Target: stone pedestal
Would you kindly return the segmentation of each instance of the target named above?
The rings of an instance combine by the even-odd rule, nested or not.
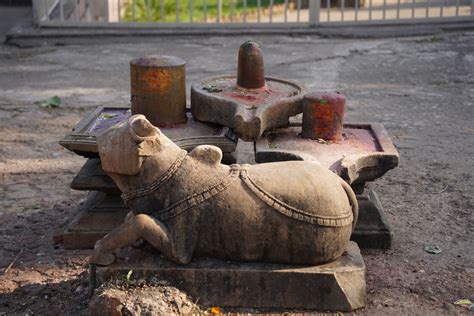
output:
[[[205,79],[192,85],[191,90],[191,109],[194,117],[198,120],[227,126],[232,128],[238,137],[245,141],[257,141],[264,131],[275,127],[286,126],[290,117],[301,113],[304,88],[296,83],[276,78],[266,77],[266,88],[249,90],[236,87],[237,78],[233,76],[219,76]]]
[[[92,249],[96,241],[100,239],[123,222],[129,210],[123,203],[120,195],[111,195],[98,191],[91,191],[88,196],[85,202],[77,207],[77,212],[68,222],[63,233],[63,245],[65,249]]]
[[[321,139],[317,140],[301,138],[301,122],[296,122],[287,127],[275,129],[264,134],[262,138],[255,142],[255,155],[257,163],[262,163],[294,160],[315,161],[330,169],[351,185],[357,194],[362,194],[357,189],[366,183],[382,177],[386,172],[396,167],[399,161],[399,155],[382,124],[368,123],[344,123],[343,128],[343,140],[339,142],[328,142]]]
[[[228,262],[211,259],[195,259],[190,265],[177,265],[160,258],[160,256],[131,249],[124,250],[119,253],[117,262],[107,267],[97,267],[92,275],[91,284],[99,285],[105,281],[125,275],[132,269],[134,279],[148,279],[153,277],[167,281],[195,299],[199,298],[199,304],[205,306],[217,306],[225,308],[254,308],[262,311],[275,309],[281,310],[293,310],[351,311],[365,306],[366,296],[365,266],[357,244],[350,242],[346,252],[337,260],[331,263],[317,266],[299,266],[259,263],[248,263]]]
[[[237,76],[227,75],[203,79],[193,84],[191,88],[191,110],[195,118],[200,121],[219,124],[233,128],[237,136],[245,141],[257,141],[265,130],[288,125],[289,118],[300,113],[302,109],[302,100],[306,90],[302,86],[290,81],[265,76],[263,52],[259,44],[252,41],[247,41],[240,46],[238,55]]]
[[[60,140],[59,144],[65,148],[87,158],[99,158],[96,137],[101,133],[117,123],[127,120],[131,114],[129,107],[99,107],[89,113],[74,127],[72,131]],[[223,153],[234,153],[238,140],[232,129],[224,126],[199,122],[194,119],[190,112],[187,112],[187,123],[168,127],[161,127],[160,130],[176,144],[185,150],[190,151],[200,145],[213,145],[219,147]]]
[[[372,188],[368,188],[365,193],[356,196],[359,204],[359,217],[354,231],[350,239],[357,242],[360,247],[366,249],[386,249],[390,248],[392,242],[393,234],[377,195]]]

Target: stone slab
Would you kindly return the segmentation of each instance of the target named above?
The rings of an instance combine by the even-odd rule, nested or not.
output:
[[[165,280],[194,298],[199,300],[199,304],[205,306],[217,306],[231,308],[249,308],[279,310],[298,310],[351,311],[365,306],[366,298],[365,264],[356,243],[350,242],[346,251],[339,259],[331,263],[317,266],[302,266],[256,263],[249,263],[229,262],[211,259],[196,259],[188,265],[176,265],[156,255],[133,249],[122,250],[118,255],[116,263],[106,267],[91,267],[91,283],[93,287],[99,285],[108,280],[115,279],[133,270],[133,278],[140,279],[148,279],[153,277]]]
[[[80,170],[76,175],[70,185],[71,188],[75,190],[98,191],[110,194],[120,195],[121,193],[117,187],[114,181],[103,171],[100,160],[99,158],[90,158],[86,162]]]
[[[91,191],[83,205],[78,206],[76,212],[67,223],[63,235],[63,245],[65,249],[86,249],[93,248],[96,241],[100,239],[123,222],[129,210],[123,203],[119,195],[111,195],[98,191]]]
[[[102,192],[94,191],[89,194],[86,202],[78,207],[77,212],[68,223],[63,234],[63,241],[65,249],[82,249],[93,248],[95,242],[104,236],[120,224],[124,219],[129,210],[122,202],[120,195],[108,194]],[[356,195],[359,203],[359,217],[356,228],[350,239],[357,242],[362,249],[386,249],[391,246],[393,235],[379,200],[373,189],[369,188],[363,195]]]
[[[98,152],[96,136],[109,127],[119,122],[127,119],[131,114],[129,107],[103,107],[101,106],[86,114],[83,118],[73,129],[71,133],[68,134],[58,143],[65,148],[74,152],[79,155],[89,158],[98,158]],[[186,123],[167,128],[160,128],[161,131],[175,143],[182,148],[188,151],[200,145],[213,145],[218,147],[225,153],[231,153],[235,151],[238,139],[234,134],[232,129],[227,127],[213,124],[199,122],[194,119],[189,111],[187,114],[188,119]]]

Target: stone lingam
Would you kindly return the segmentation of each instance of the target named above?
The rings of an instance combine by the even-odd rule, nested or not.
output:
[[[188,280],[180,279],[187,291],[204,299],[204,303],[228,306],[306,308],[349,310],[363,306],[365,299],[364,267],[357,248],[349,240],[358,215],[358,206],[355,194],[346,182],[323,166],[312,162],[294,161],[252,165],[221,165],[222,152],[218,147],[208,145],[198,146],[188,153],[175,144],[142,115],[134,115],[126,121],[116,125],[98,137],[98,147],[103,169],[115,182],[122,192],[122,198],[131,211],[123,223],[96,243],[90,262],[103,278],[127,269],[144,274],[155,273],[175,282],[178,274],[193,276]],[[109,268],[96,268],[95,264],[106,267],[115,261],[114,251],[143,238],[166,258],[178,265],[154,261],[136,262],[120,259]],[[292,288],[291,296],[278,303],[273,302],[274,296],[262,293],[267,290],[259,286],[251,288],[251,298],[244,297],[238,304],[232,296],[233,291],[239,297],[249,293],[241,293],[250,271],[261,282],[290,284],[292,280],[300,280],[297,286],[285,287],[284,292]],[[241,262],[238,266],[226,267],[228,260]],[[215,291],[219,287],[231,288],[229,292]],[[321,291],[328,292],[323,300],[313,296],[322,296]],[[192,263],[188,268],[180,267]]]
[[[264,131],[275,127],[286,126],[290,117],[301,113],[301,103],[304,93],[304,88],[296,83],[286,80],[269,77],[265,77],[264,68],[263,52],[257,43],[250,41],[241,44],[238,55],[238,67],[237,76],[233,75],[213,77],[204,79],[192,85],[191,92],[191,110],[195,118],[200,121],[215,123],[231,127],[239,138],[245,141],[257,141]]]

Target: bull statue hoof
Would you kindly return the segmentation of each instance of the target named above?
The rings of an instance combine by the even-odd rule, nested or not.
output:
[[[113,251],[143,238],[167,258],[179,264],[187,264],[195,257],[208,257],[227,260],[316,265],[332,261],[343,255],[357,219],[358,209],[356,197],[350,186],[339,177],[321,165],[311,162],[299,161],[279,162],[256,165],[221,165],[222,153],[218,147],[205,145],[197,147],[188,154],[164,135],[142,115],[132,115],[128,121],[113,126],[98,137],[99,153],[103,169],[114,180],[121,191],[124,202],[133,211],[127,217],[126,221],[98,242],[91,258],[91,263],[107,265],[114,261]]]
[[[94,250],[90,260],[91,263],[96,264],[102,266],[106,266],[112,264],[115,260],[115,256],[113,253],[105,252],[100,245],[100,241],[98,241],[94,247]]]

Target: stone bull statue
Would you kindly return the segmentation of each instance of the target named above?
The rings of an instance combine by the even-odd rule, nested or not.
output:
[[[317,163],[300,161],[280,162],[255,165],[221,165],[222,151],[217,147],[205,145],[197,147],[189,153],[181,149],[165,136],[142,115],[133,115],[128,121],[114,126],[98,137],[99,152],[103,168],[112,178],[123,193],[122,198],[131,210],[124,223],[96,243],[90,263],[102,265],[111,264],[115,258],[113,251],[141,239],[146,240],[167,258],[179,264],[187,264],[195,257],[210,257],[228,260],[299,264],[319,264],[335,260],[344,252],[357,219],[358,207],[356,197],[350,186],[335,174]]]

